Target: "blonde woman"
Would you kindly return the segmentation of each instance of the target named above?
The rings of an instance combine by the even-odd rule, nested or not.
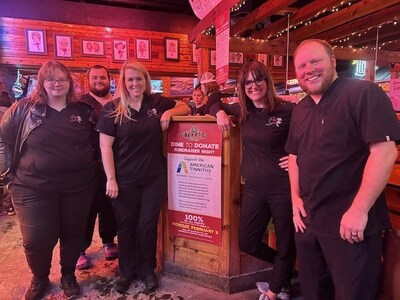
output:
[[[120,293],[126,292],[135,278],[144,278],[146,290],[155,290],[158,286],[158,280],[154,272],[156,261],[157,222],[162,204],[165,198],[166,184],[166,162],[162,152],[162,131],[168,128],[171,115],[190,115],[190,109],[186,104],[169,99],[157,94],[151,94],[151,83],[149,73],[142,64],[134,61],[127,61],[121,69],[119,82],[114,99],[104,106],[97,125],[97,129],[100,133],[100,145],[105,173],[107,178],[106,193],[112,200],[117,226],[119,250],[119,261],[120,277],[116,283],[116,290]]]

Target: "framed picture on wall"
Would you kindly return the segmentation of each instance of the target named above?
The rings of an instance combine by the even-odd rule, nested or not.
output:
[[[212,66],[216,66],[216,50],[211,50],[210,53],[210,65]]]
[[[72,49],[72,36],[68,35],[60,34],[54,34],[55,58],[67,59],[71,59],[73,54]]]
[[[44,55],[48,54],[47,53],[46,37],[45,30],[39,29],[26,29],[25,31],[26,35],[26,39],[27,51],[28,54]]]
[[[150,39],[144,38],[136,38],[135,41],[135,58],[138,60],[146,61],[150,61],[151,59],[151,44]]]
[[[267,56],[268,58],[267,54],[262,53],[258,53],[257,56],[257,61],[258,61],[262,63],[266,66],[267,66],[267,61],[268,63]]]
[[[284,66],[283,61],[284,58],[283,55],[274,55],[276,54],[272,55],[272,66],[275,67],[282,67]]]
[[[83,40],[81,41],[82,47],[82,55],[85,56],[104,57],[105,55],[105,51],[104,42],[100,40]]]
[[[229,63],[238,64],[243,64],[244,59],[243,58],[243,53],[241,52],[229,52]]]
[[[112,42],[113,48],[113,57],[114,61],[125,61],[128,59],[129,55],[129,49],[128,42],[127,40],[119,39],[117,40],[113,40],[113,44]]]
[[[165,59],[168,60],[172,60],[179,61],[180,43],[179,39],[175,38],[173,38],[165,37],[164,41],[165,55]]]

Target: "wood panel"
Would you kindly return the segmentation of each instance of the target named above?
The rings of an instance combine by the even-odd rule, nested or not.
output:
[[[8,18],[0,18],[2,35],[0,50],[2,54],[0,61],[1,64],[8,65],[17,68],[37,69],[46,61],[55,58],[54,41],[54,34],[66,34],[72,36],[72,50],[73,54],[72,59],[62,59],[62,62],[71,69],[86,69],[94,64],[102,64],[112,71],[118,71],[124,62],[117,62],[113,60],[112,43],[113,39],[124,39],[128,41],[129,59],[134,59],[135,55],[134,42],[136,38],[147,38],[151,40],[151,61],[144,61],[143,63],[151,75],[162,76],[180,76],[191,77],[197,74],[197,64],[191,63],[191,46],[188,40],[187,34],[169,33],[118,28],[91,26],[22,19]],[[47,49],[47,55],[42,55],[28,54],[27,52],[25,31],[27,28],[45,30]],[[82,55],[82,39],[98,40],[104,42],[105,57],[91,57]],[[169,61],[164,59],[164,37],[178,38],[180,41],[180,61]]]

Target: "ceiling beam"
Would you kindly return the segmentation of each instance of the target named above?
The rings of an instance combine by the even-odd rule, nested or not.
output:
[[[290,39],[293,41],[300,41],[324,32],[331,29],[344,24],[358,18],[366,16],[378,10],[386,8],[396,4],[400,3],[400,0],[364,0],[339,11],[317,20],[309,25],[295,30],[290,33]],[[282,40],[282,37],[278,38]]]
[[[196,25],[188,37],[190,43],[191,42],[195,41],[198,36],[205,30],[215,23],[216,18],[220,15],[227,10],[229,10],[240,0],[223,0],[210,12]]]
[[[296,24],[300,22],[308,19],[315,16],[318,13],[323,10],[340,4],[344,0],[325,0],[323,1],[315,1],[309,4],[298,10],[298,12],[291,17],[291,24]],[[287,29],[287,18],[282,18],[262,30],[256,32],[251,36],[254,38],[267,38],[268,36],[275,35],[284,30]]]
[[[372,14],[356,19],[358,20],[351,21],[342,26],[328,30],[314,36],[314,38],[322,38],[326,40],[331,40],[339,38],[343,38],[352,34],[352,33],[362,31],[371,27],[375,27],[383,23],[391,21],[395,19],[400,19],[400,4],[389,8],[385,8]]]
[[[269,0],[253,11],[231,27],[230,31],[232,36],[236,36],[241,34],[263,20],[273,15],[277,11],[284,9],[286,7],[291,5],[298,0]]]

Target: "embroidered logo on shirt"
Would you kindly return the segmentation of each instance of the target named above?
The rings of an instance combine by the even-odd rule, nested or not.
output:
[[[154,107],[153,109],[149,109],[147,112],[147,114],[149,118],[153,116],[157,116],[157,111]]]
[[[282,124],[282,118],[277,117],[273,116],[268,119],[268,123],[266,123],[266,126],[276,125],[276,127],[279,127],[280,124]]]
[[[81,116],[73,114],[73,115],[70,116],[70,118],[69,122],[76,122],[81,123],[82,121],[82,120]]]

